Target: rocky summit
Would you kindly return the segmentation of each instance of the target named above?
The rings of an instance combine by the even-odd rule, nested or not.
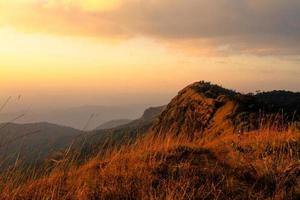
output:
[[[261,124],[271,126],[278,128],[282,124],[294,124],[299,126],[300,116],[300,93],[281,91],[264,92],[256,94],[244,94],[207,82],[201,81],[190,85],[179,92],[177,96],[172,100],[164,111],[160,116],[157,122],[153,127],[153,131],[158,134],[163,133],[171,133],[176,135],[185,134],[193,137],[198,134],[214,134],[219,135],[228,132],[241,133],[254,130],[261,128]]]

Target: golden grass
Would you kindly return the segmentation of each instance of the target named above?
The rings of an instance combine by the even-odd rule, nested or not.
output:
[[[23,173],[12,170],[0,176],[0,199],[83,199],[170,199],[300,199],[300,133],[294,130],[281,131],[267,130],[261,130],[240,135],[234,134],[226,134],[216,137],[202,136],[192,141],[184,137],[162,136],[154,136],[150,134],[143,138],[138,139],[134,144],[128,144],[91,159],[83,165],[77,166],[74,161],[67,159],[62,160],[49,174],[37,175],[33,172],[25,179]]]

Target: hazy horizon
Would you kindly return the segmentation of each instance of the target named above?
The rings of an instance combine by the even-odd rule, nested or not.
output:
[[[135,92],[124,94],[125,93],[106,94],[99,90],[99,92],[95,94],[91,93],[84,94],[79,92],[71,94],[51,94],[41,91],[31,95],[20,93],[8,93],[5,95],[1,96],[0,101],[1,105],[7,102],[1,113],[17,112],[29,110],[32,111],[49,111],[57,109],[69,109],[81,107],[92,107],[96,106],[111,107],[126,107],[135,106],[147,108],[149,107],[165,105],[184,87],[196,81],[192,81],[175,88],[171,91],[152,93],[141,93]],[[253,83],[252,87],[241,87],[237,84],[232,84],[224,85],[220,83],[219,84],[224,87],[235,90],[242,93],[248,93],[260,91],[284,90],[298,92],[300,91],[297,87],[291,87],[291,85],[286,85],[282,87],[278,86],[274,86],[276,83],[268,85],[257,83]],[[219,83],[216,81],[211,83]],[[69,102],[71,98],[73,102]]]

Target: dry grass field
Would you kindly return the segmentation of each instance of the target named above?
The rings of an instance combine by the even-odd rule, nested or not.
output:
[[[219,136],[208,135],[199,137],[192,140],[185,137],[173,136],[155,136],[150,133],[145,137],[139,139],[135,142],[100,154],[87,162],[80,165],[70,156],[55,161],[55,167],[50,170],[36,171],[32,169],[27,171],[13,168],[1,175],[0,184],[0,199],[60,199],[64,200],[71,199],[183,199],[293,199],[300,199],[300,133],[292,129],[281,131],[262,129],[257,131],[241,134],[234,134],[230,133]]]

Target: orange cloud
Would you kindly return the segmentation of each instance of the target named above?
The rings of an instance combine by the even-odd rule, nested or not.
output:
[[[0,22],[3,25],[9,26],[13,26],[17,29],[21,31],[28,32],[38,32],[50,34],[67,35],[75,35],[91,37],[113,37],[117,35],[122,35],[122,31],[120,27],[116,25],[113,21],[108,20],[105,16],[105,13],[99,12],[91,12],[75,6],[71,7],[57,6],[46,6],[43,4],[39,4],[35,4],[23,5],[22,8],[16,7],[10,7],[10,10],[0,10],[3,14],[2,19]]]

